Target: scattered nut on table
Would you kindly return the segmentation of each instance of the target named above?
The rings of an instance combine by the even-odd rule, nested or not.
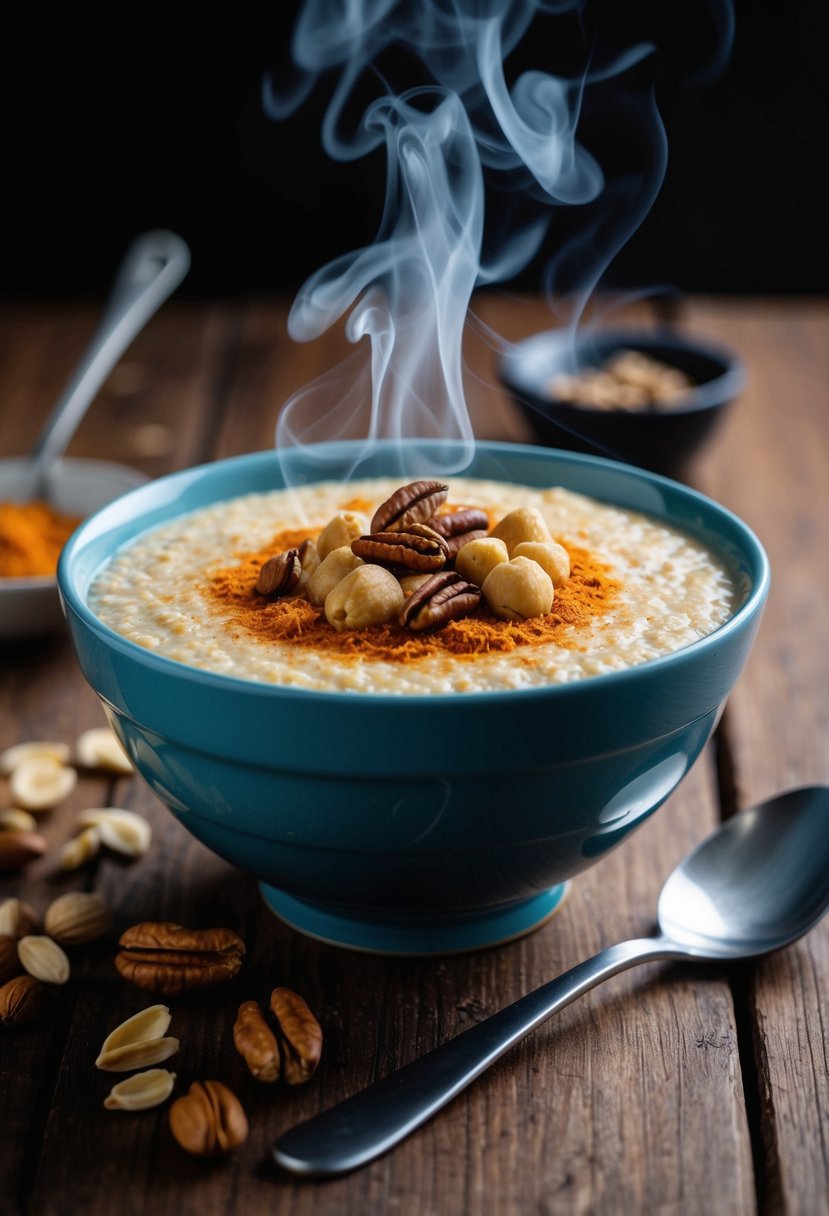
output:
[[[270,1007],[276,1021],[276,1029],[282,1060],[282,1074],[289,1085],[297,1085],[307,1082],[316,1070],[321,1056],[323,1041],[322,1029],[304,1000],[299,994],[285,987],[276,987],[271,994]]]
[[[6,1027],[11,1027],[26,1024],[37,1019],[45,1007],[48,999],[48,991],[43,983],[31,975],[25,974],[13,978],[0,986],[0,1023]]]
[[[75,751],[78,763],[85,768],[105,770],[124,775],[130,775],[136,771],[115,733],[108,727],[90,729],[82,733],[77,740]]]
[[[44,837],[38,833],[14,831],[2,831],[0,835],[0,872],[18,870],[22,869],[30,862],[46,853],[47,843]]]
[[[0,935],[7,935],[15,938],[19,938],[28,934],[38,927],[39,921],[34,909],[28,904],[15,897],[12,897],[0,902]]]
[[[121,948],[115,958],[115,966],[122,977],[139,987],[167,995],[177,995],[188,990],[216,985],[232,979],[240,970],[245,952],[244,941],[230,929],[194,930],[169,922],[143,922],[125,931],[118,942]]]
[[[107,1036],[94,1064],[99,1070],[119,1072],[141,1068],[160,1063],[175,1054],[179,1048],[179,1039],[165,1035],[172,1019],[169,1008],[163,1005],[154,1005],[143,1010],[124,1021]]]
[[[17,938],[3,933],[0,937],[0,984],[4,984],[21,973],[23,968],[19,958],[17,946]]]
[[[256,1001],[250,1000],[240,1005],[233,1029],[234,1043],[252,1075],[258,1080],[268,1084],[279,1080],[281,1069],[279,1049],[276,1038],[267,1023],[263,1010]]]
[[[111,913],[99,894],[92,892],[69,891],[60,896],[49,905],[44,917],[44,930],[47,935],[62,945],[81,945],[97,940],[106,935],[111,925]]]
[[[90,827],[85,829],[76,836],[65,843],[60,850],[58,861],[59,868],[66,871],[71,871],[79,868],[98,855],[101,845],[101,837],[96,827]]]
[[[17,943],[18,954],[22,965],[26,972],[45,983],[59,985],[66,983],[70,977],[71,970],[69,960],[62,948],[47,935],[28,935],[21,938]]]
[[[181,1148],[194,1155],[208,1157],[226,1154],[240,1146],[247,1139],[249,1127],[246,1114],[236,1095],[224,1084],[216,1080],[194,1081],[187,1094],[173,1101],[169,1113],[169,1123],[172,1134]]]
[[[107,1109],[131,1111],[150,1109],[164,1102],[171,1095],[177,1075],[163,1069],[154,1068],[139,1073],[116,1084],[105,1099],[103,1104]]]
[[[134,812],[119,808],[91,808],[81,812],[78,817],[78,823],[84,827],[94,827],[97,831],[101,844],[113,851],[128,857],[136,858],[144,855],[150,846],[152,835],[151,826],[146,818]]]
[[[0,774],[7,776],[11,775],[15,769],[25,762],[35,759],[49,759],[60,765],[67,765],[70,759],[70,747],[63,742],[38,741],[20,743],[9,747],[0,754]]]
[[[77,771],[50,756],[37,756],[21,763],[13,770],[9,779],[10,791],[14,804],[22,809],[35,812],[52,809],[65,799],[73,790],[77,782]]]
[[[320,1025],[302,997],[288,988],[278,987],[270,995],[270,1009],[273,1019],[273,1031],[265,1013],[256,1001],[250,1000],[240,1005],[233,1031],[234,1043],[252,1075],[260,1081],[271,1083],[282,1078],[289,1085],[303,1084],[309,1080],[318,1066],[322,1051],[323,1035]]]
[[[37,832],[37,823],[35,817],[28,812],[19,808],[12,807],[0,811],[0,830],[7,831]]]

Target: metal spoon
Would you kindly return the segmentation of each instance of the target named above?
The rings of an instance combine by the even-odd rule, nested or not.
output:
[[[658,899],[658,932],[651,937],[628,941],[604,950],[419,1059],[332,1108],[289,1130],[273,1147],[276,1164],[297,1175],[322,1176],[345,1173],[383,1154],[431,1117],[508,1050],[548,1018],[605,979],[641,962],[678,959],[725,961],[747,959],[787,946],[814,927],[829,907],[829,787],[804,787],[781,795],[731,818],[697,847],[669,876]]]
[[[43,496],[50,468],[60,458],[94,397],[122,354],[156,311],[182,281],[190,267],[190,252],[182,238],[168,230],[146,232],[134,241],[123,258],[103,315],[91,343],[62,396],[55,406],[33,450],[29,469],[31,498]]]

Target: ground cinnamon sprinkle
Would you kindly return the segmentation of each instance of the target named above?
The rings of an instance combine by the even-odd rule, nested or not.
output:
[[[81,520],[56,511],[45,502],[39,500],[25,503],[0,502],[0,577],[15,578],[54,574],[62,547]]]
[[[206,586],[207,594],[231,624],[260,638],[264,642],[282,642],[334,653],[343,658],[382,660],[409,663],[444,652],[457,656],[475,656],[552,643],[571,649],[579,647],[576,627],[588,624],[594,617],[607,611],[615,601],[622,584],[610,575],[608,567],[586,549],[563,542],[570,555],[571,576],[556,592],[552,613],[522,622],[499,621],[483,607],[470,616],[450,623],[432,633],[415,633],[394,623],[363,629],[338,632],[328,623],[323,612],[303,598],[268,599],[254,593],[260,567],[270,557],[297,545],[316,532],[295,530],[280,533],[263,552],[238,555],[239,563],[213,573]]]

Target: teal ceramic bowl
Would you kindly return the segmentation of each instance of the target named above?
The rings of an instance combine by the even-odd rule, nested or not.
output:
[[[244,456],[177,473],[129,493],[85,521],[65,548],[57,575],[63,604],[79,664],[141,776],[164,804],[200,841],[259,880],[265,900],[279,917],[306,934],[347,947],[397,954],[463,951],[506,941],[542,924],[560,902],[566,882],[618,845],[665,800],[695,763],[752,648],[770,578],[763,548],[748,527],[727,510],[683,486],[630,466],[552,449],[481,443],[467,474],[542,487],[560,485],[677,525],[715,548],[740,588],[740,607],[718,631],[684,649],[634,668],[563,685],[511,692],[400,696],[285,689],[197,670],[142,649],[101,624],[87,604],[90,585],[101,564],[147,529],[213,502],[284,485],[279,459],[273,451]],[[355,447],[340,442],[283,454],[295,483],[346,475],[355,463]],[[394,450],[381,445],[359,471],[364,476],[394,473]],[[446,445],[433,445],[434,454],[445,458]]]

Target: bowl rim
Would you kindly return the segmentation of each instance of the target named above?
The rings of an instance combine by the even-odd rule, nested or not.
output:
[[[636,665],[559,684],[546,684],[523,688],[463,692],[462,703],[502,702],[519,696],[523,701],[553,696],[558,699],[585,695],[585,689],[601,689],[642,679],[644,674],[657,673],[672,665],[681,666],[742,630],[764,607],[770,584],[770,565],[766,551],[751,527],[731,510],[691,487],[631,464],[602,457],[526,444],[478,440],[474,449],[498,457],[561,458],[566,464],[603,468],[607,467],[670,490],[718,516],[739,534],[744,548],[752,558],[758,574],[744,601],[731,616],[711,633],[671,652]],[[69,608],[105,646],[159,675],[186,680],[211,689],[270,700],[276,698],[318,704],[326,702],[341,706],[365,703],[375,707],[395,705],[444,705],[458,701],[458,692],[388,693],[310,689],[267,683],[209,671],[150,651],[120,634],[99,619],[76,590],[71,567],[85,540],[85,534],[114,503],[109,503],[83,521],[68,540],[59,559],[57,577],[62,609],[67,616]],[[277,461],[279,454],[276,448],[233,456],[176,471],[120,496],[119,503],[158,487],[164,488],[179,478],[183,483],[237,463]],[[364,441],[338,441],[306,446],[319,452],[362,448]],[[380,441],[380,446],[397,449],[397,441]]]
[[[640,420],[632,425],[660,424],[663,419],[684,417],[724,407],[744,390],[746,378],[745,364],[738,355],[723,345],[687,335],[681,331],[665,326],[653,330],[630,328],[581,330],[574,332],[568,327],[553,328],[537,332],[515,342],[498,360],[498,373],[502,383],[525,403],[538,412],[554,411],[565,415]],[[606,411],[544,395],[528,380],[510,372],[537,348],[542,350],[552,342],[555,348],[562,349],[571,341],[576,349],[592,341],[613,346],[637,348],[680,348],[714,359],[723,365],[723,371],[709,380],[695,386],[687,403],[673,406],[669,409],[652,411],[630,410]]]

